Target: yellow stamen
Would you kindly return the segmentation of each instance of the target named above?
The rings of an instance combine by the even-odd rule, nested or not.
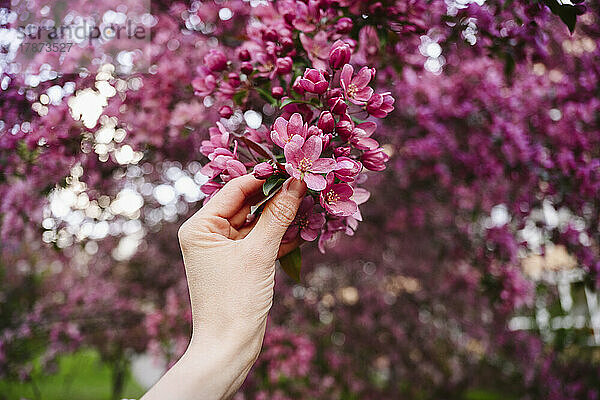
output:
[[[332,190],[330,190],[326,195],[326,202],[329,204],[334,204],[339,200],[340,196]]]

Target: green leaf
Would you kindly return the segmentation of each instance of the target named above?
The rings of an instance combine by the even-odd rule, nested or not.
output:
[[[279,175],[275,174],[273,175],[267,179],[263,185],[263,192],[265,196],[269,196],[271,193],[280,188],[285,180],[286,179],[282,177]]]
[[[260,87],[255,87],[254,89],[258,92],[263,99],[268,102],[272,105],[276,105],[277,101],[271,94],[270,92]]]
[[[245,98],[247,94],[247,90],[242,90],[234,94],[233,99],[234,103],[238,105],[242,105]]]
[[[280,264],[282,268],[286,273],[286,274],[299,283],[300,281],[301,259],[301,251],[299,247],[279,259]]]
[[[280,109],[290,104],[298,103],[303,104],[307,104],[315,107],[318,105],[313,104],[313,102],[308,101],[304,100],[292,99],[287,99],[283,101],[280,107]]]
[[[16,152],[21,159],[25,162],[29,164],[34,164],[37,160],[40,153],[40,149],[38,148],[30,151],[25,141],[21,139],[17,144]]]
[[[365,120],[358,118],[354,116],[351,116],[352,121],[356,124],[360,124],[364,122],[365,122]]]
[[[568,4],[563,4],[562,2],[555,0],[544,0],[544,2],[548,8],[550,8],[551,12],[559,16],[562,21],[568,28],[571,34],[573,33],[575,28],[578,10],[575,6]]]

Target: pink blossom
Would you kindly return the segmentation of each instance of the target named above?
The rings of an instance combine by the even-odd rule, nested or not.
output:
[[[230,118],[233,114],[233,110],[228,106],[222,106],[219,111],[219,115],[223,118]]]
[[[330,214],[343,217],[353,215],[358,209],[357,205],[351,198],[354,193],[352,187],[346,183],[335,183],[335,177],[334,173],[328,173],[326,179],[326,187],[321,191],[320,198],[320,204]]]
[[[341,17],[337,22],[335,26],[336,31],[341,34],[345,34],[348,33],[352,30],[353,24],[352,20],[351,19],[346,17]]]
[[[351,134],[350,141],[353,146],[358,149],[363,150],[374,150],[379,147],[379,143],[374,139],[370,137],[375,131],[377,127],[376,123],[369,121],[356,125]]]
[[[247,173],[246,167],[239,160],[233,159],[231,159],[226,162],[226,171],[230,178],[231,179],[241,176],[246,175]]]
[[[321,213],[314,211],[315,202],[313,196],[306,196],[302,201],[294,220],[286,232],[283,239],[288,242],[296,238],[299,232],[301,239],[308,241],[314,241],[318,236],[325,222],[325,216]]]
[[[229,140],[230,134],[220,122],[216,122],[217,127],[210,127],[209,130],[210,140],[206,140],[202,141],[200,151],[203,155],[208,156],[212,153],[218,148],[227,148],[229,144]]]
[[[342,140],[347,141],[350,139],[355,128],[355,124],[351,118],[348,114],[343,114],[336,125],[336,131]]]
[[[358,206],[365,203],[370,197],[370,193],[367,189],[361,188],[354,188],[354,193],[352,199]],[[362,221],[362,216],[358,207],[357,208],[357,212],[347,219],[353,219],[357,221]]]
[[[324,75],[322,70],[312,69],[306,69],[304,73],[303,77],[300,81],[300,85],[308,92],[317,94],[321,94],[325,93],[328,87],[328,83]]]
[[[191,83],[195,94],[202,97],[210,95],[214,91],[217,86],[216,79],[214,75],[210,74],[204,74],[193,79]]]
[[[344,182],[350,182],[354,181],[356,177],[360,172],[362,168],[362,164],[359,162],[348,157],[339,157],[336,161],[337,163],[334,171],[337,178]]]
[[[287,161],[285,165],[286,171],[295,178],[304,181],[310,189],[318,191],[325,189],[326,183],[325,178],[320,174],[327,173],[333,170],[336,164],[334,159],[330,158],[319,158],[321,154],[323,143],[321,138],[315,135],[310,136],[305,140],[301,135],[295,135],[285,147],[284,152]]]
[[[320,18],[319,1],[315,0],[308,0],[308,2],[296,1],[287,2],[288,7],[284,12],[286,16],[294,27],[302,32],[313,32]]]
[[[305,139],[308,135],[308,126],[303,121],[301,114],[295,113],[291,115],[288,121],[282,117],[278,117],[273,125],[273,129],[271,132],[271,139],[278,147],[284,148],[294,135],[298,135]]]
[[[313,37],[311,37],[302,33],[299,36],[303,47],[306,51],[309,58],[312,63],[312,66],[316,69],[325,70],[327,67],[327,60],[329,56],[329,50],[330,46],[328,41],[326,32],[320,31]]]
[[[254,70],[254,66],[249,62],[243,62],[240,67],[240,71],[243,73],[247,75],[250,75]]]
[[[380,94],[374,94],[369,100],[366,107],[367,111],[373,116],[377,118],[383,118],[387,116],[394,109],[393,105],[395,101],[390,92],[385,92]]]
[[[302,77],[301,76],[297,76],[292,86],[292,89],[297,93],[301,95],[305,93],[305,91],[300,82],[302,79]]]
[[[340,79],[340,83],[348,100],[359,105],[368,101],[373,94],[373,89],[368,86],[374,75],[373,70],[365,66],[359,71],[357,75],[353,77],[354,71],[353,67],[349,64],[347,64],[343,67]]]
[[[203,166],[201,170],[201,173],[211,178],[215,177],[227,169],[227,162],[230,160],[235,159],[235,154],[228,149],[222,148],[217,148],[208,156],[210,161],[210,162]]]
[[[280,99],[284,94],[285,93],[283,88],[280,86],[273,86],[271,90],[271,95],[276,99]]]
[[[213,181],[208,181],[207,183],[203,184],[200,188],[201,191],[208,196],[212,196],[213,195],[224,186],[222,183],[220,183]]]
[[[332,46],[329,55],[329,66],[333,69],[339,69],[350,61],[351,55],[352,53],[349,45],[341,40],[337,40]]]
[[[373,171],[383,171],[386,167],[386,163],[389,159],[389,157],[383,150],[383,148],[378,148],[378,149],[366,151],[363,155],[361,159],[362,162],[365,167],[366,168]]]

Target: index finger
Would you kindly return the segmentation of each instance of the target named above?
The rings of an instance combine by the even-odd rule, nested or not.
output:
[[[246,200],[258,191],[262,186],[265,181],[255,178],[252,174],[248,174],[233,179],[230,181],[203,206],[199,213],[206,215],[213,215],[228,219],[235,215],[240,208],[244,206]]]

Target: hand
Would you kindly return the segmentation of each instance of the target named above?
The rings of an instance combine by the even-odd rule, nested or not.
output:
[[[246,223],[250,209],[260,198],[263,181],[256,179],[249,174],[230,181],[199,211],[183,224],[179,231],[179,239],[183,255],[191,300],[193,333],[188,350],[171,370],[144,396],[143,400],[160,399],[222,399],[233,395],[242,383],[259,354],[265,331],[267,316],[272,304],[276,259],[294,249],[299,242],[281,244],[282,237],[293,219],[306,192],[306,185],[298,180],[290,179],[284,183],[282,190],[267,203],[260,217],[251,224]]]

